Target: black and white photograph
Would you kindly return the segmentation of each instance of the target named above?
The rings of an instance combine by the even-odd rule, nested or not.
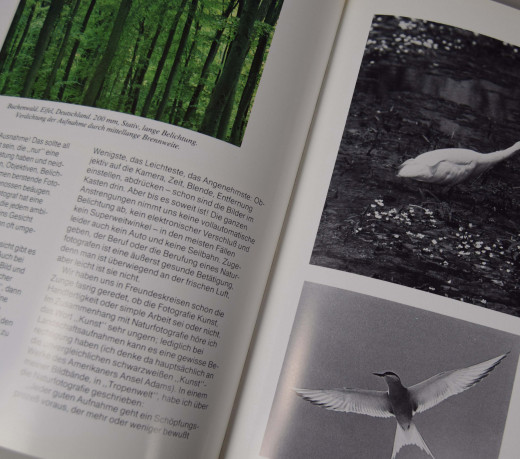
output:
[[[441,458],[474,459],[494,459],[499,455],[520,349],[519,337],[505,332],[409,306],[315,283],[305,283],[302,293],[262,446],[261,455],[271,459],[308,458],[404,459]]]
[[[520,51],[516,46],[472,31],[415,18],[375,15],[372,23],[331,180],[311,258],[311,264],[388,281],[520,317],[520,181]]]

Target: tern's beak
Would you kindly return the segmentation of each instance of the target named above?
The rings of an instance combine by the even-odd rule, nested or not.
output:
[[[374,373],[372,374],[380,377],[384,377],[384,374],[382,373]]]

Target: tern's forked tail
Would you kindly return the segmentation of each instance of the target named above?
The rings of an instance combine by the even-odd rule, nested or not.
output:
[[[410,445],[415,445],[435,459],[416,427],[414,423],[411,423],[408,430],[404,430],[399,424],[397,424],[395,437],[393,450],[391,459],[395,459],[397,454],[403,446]]]

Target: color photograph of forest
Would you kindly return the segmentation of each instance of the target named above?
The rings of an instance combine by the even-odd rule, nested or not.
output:
[[[237,145],[241,144],[283,0],[112,0],[21,0],[0,53],[0,94],[92,106],[135,115],[181,126]]]

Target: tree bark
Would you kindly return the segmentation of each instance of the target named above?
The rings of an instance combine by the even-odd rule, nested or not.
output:
[[[236,87],[237,82],[240,76],[240,72],[250,45],[250,34],[256,18],[258,10],[258,2],[255,0],[244,0],[242,13],[240,19],[237,32],[230,48],[229,55],[219,79],[216,84],[206,110],[200,131],[211,136],[216,136],[227,101]]]
[[[80,39],[75,39],[70,53],[62,79],[62,83],[58,92],[57,100],[63,101],[64,92],[66,87],[65,83],[66,83],[69,77],[72,66],[77,52],[80,44]],[[88,8],[86,12],[79,31],[79,35],[82,36],[85,31],[97,0],[91,0]]]
[[[78,7],[79,9],[80,0],[75,0],[75,2],[72,11],[67,19],[67,22],[65,28],[65,32],[58,54],[56,58],[52,69],[47,81],[46,87],[43,94],[42,98],[46,100],[50,98],[51,91],[56,79],[57,74],[62,62],[69,39],[73,23],[73,20],[77,13]]]
[[[137,70],[134,69],[137,56],[144,33],[144,19],[140,19],[138,36],[135,43],[132,55],[132,58],[127,71],[118,99],[117,110],[120,111],[121,106],[126,107],[128,102],[126,97],[129,92],[132,79],[132,75],[136,73]]]
[[[220,45],[220,40],[224,30],[223,27],[216,32],[209,50],[200,75],[198,84],[190,100],[189,105],[184,116],[183,121],[185,123],[189,123],[192,119],[196,112],[198,104],[198,101],[205,87],[210,68],[214,60]],[[236,7],[237,2],[233,0],[222,14],[222,19],[227,19],[231,13]]]
[[[161,22],[158,22],[155,33],[149,46],[148,50],[144,59],[141,57],[138,62],[137,69],[132,80],[130,93],[130,97],[132,101],[132,105],[130,111],[132,114],[136,114],[137,107],[139,100],[139,92],[141,88],[150,63],[151,56],[152,56],[159,36],[162,30]],[[163,17],[166,10],[165,10],[164,6],[159,17]]]
[[[7,71],[7,75],[1,90],[2,94],[7,94],[12,75],[12,72],[17,61],[21,49],[24,43],[30,27],[35,10],[35,4],[33,4],[29,13],[24,29],[16,47],[15,51],[11,57],[11,60]]]
[[[37,77],[43,61],[45,52],[47,48],[51,35],[51,33],[60,15],[66,0],[53,0],[50,5],[35,46],[33,60],[26,77],[21,95],[23,97],[30,97],[33,85]]]
[[[169,98],[169,94],[174,80],[177,73],[177,71],[182,55],[184,52],[191,27],[198,3],[198,0],[192,0],[188,13],[185,24],[172,66],[168,78],[161,101],[157,109],[155,117],[156,120],[160,120],[161,118]]]
[[[188,0],[182,0],[181,4],[177,11],[167,39],[153,79],[148,92],[142,109],[140,115],[146,117],[150,108],[158,83],[172,44],[180,17]]]
[[[109,38],[107,46],[91,80],[83,99],[83,105],[94,106],[101,90],[104,79],[113,58],[117,50],[121,36],[123,32],[125,23],[132,5],[132,0],[121,0],[118,12]]]
[[[253,59],[246,84],[242,93],[235,117],[234,123],[231,131],[230,142],[237,145],[242,137],[246,118],[250,108],[254,92],[261,73],[268,42],[269,34],[263,34],[259,38],[256,50]],[[264,22],[269,25],[274,27],[278,19],[283,4],[283,0],[272,0]]]
[[[179,124],[182,122],[182,118],[184,114],[184,102],[187,90],[188,89],[191,75],[190,74],[191,69],[190,64],[197,48],[199,42],[198,37],[201,27],[200,21],[197,21],[195,28],[194,34],[191,40],[191,45],[185,60],[184,61],[184,65],[178,82],[176,86],[177,88],[175,95],[175,100],[169,116],[170,124]],[[203,15],[203,10],[200,11]]]

